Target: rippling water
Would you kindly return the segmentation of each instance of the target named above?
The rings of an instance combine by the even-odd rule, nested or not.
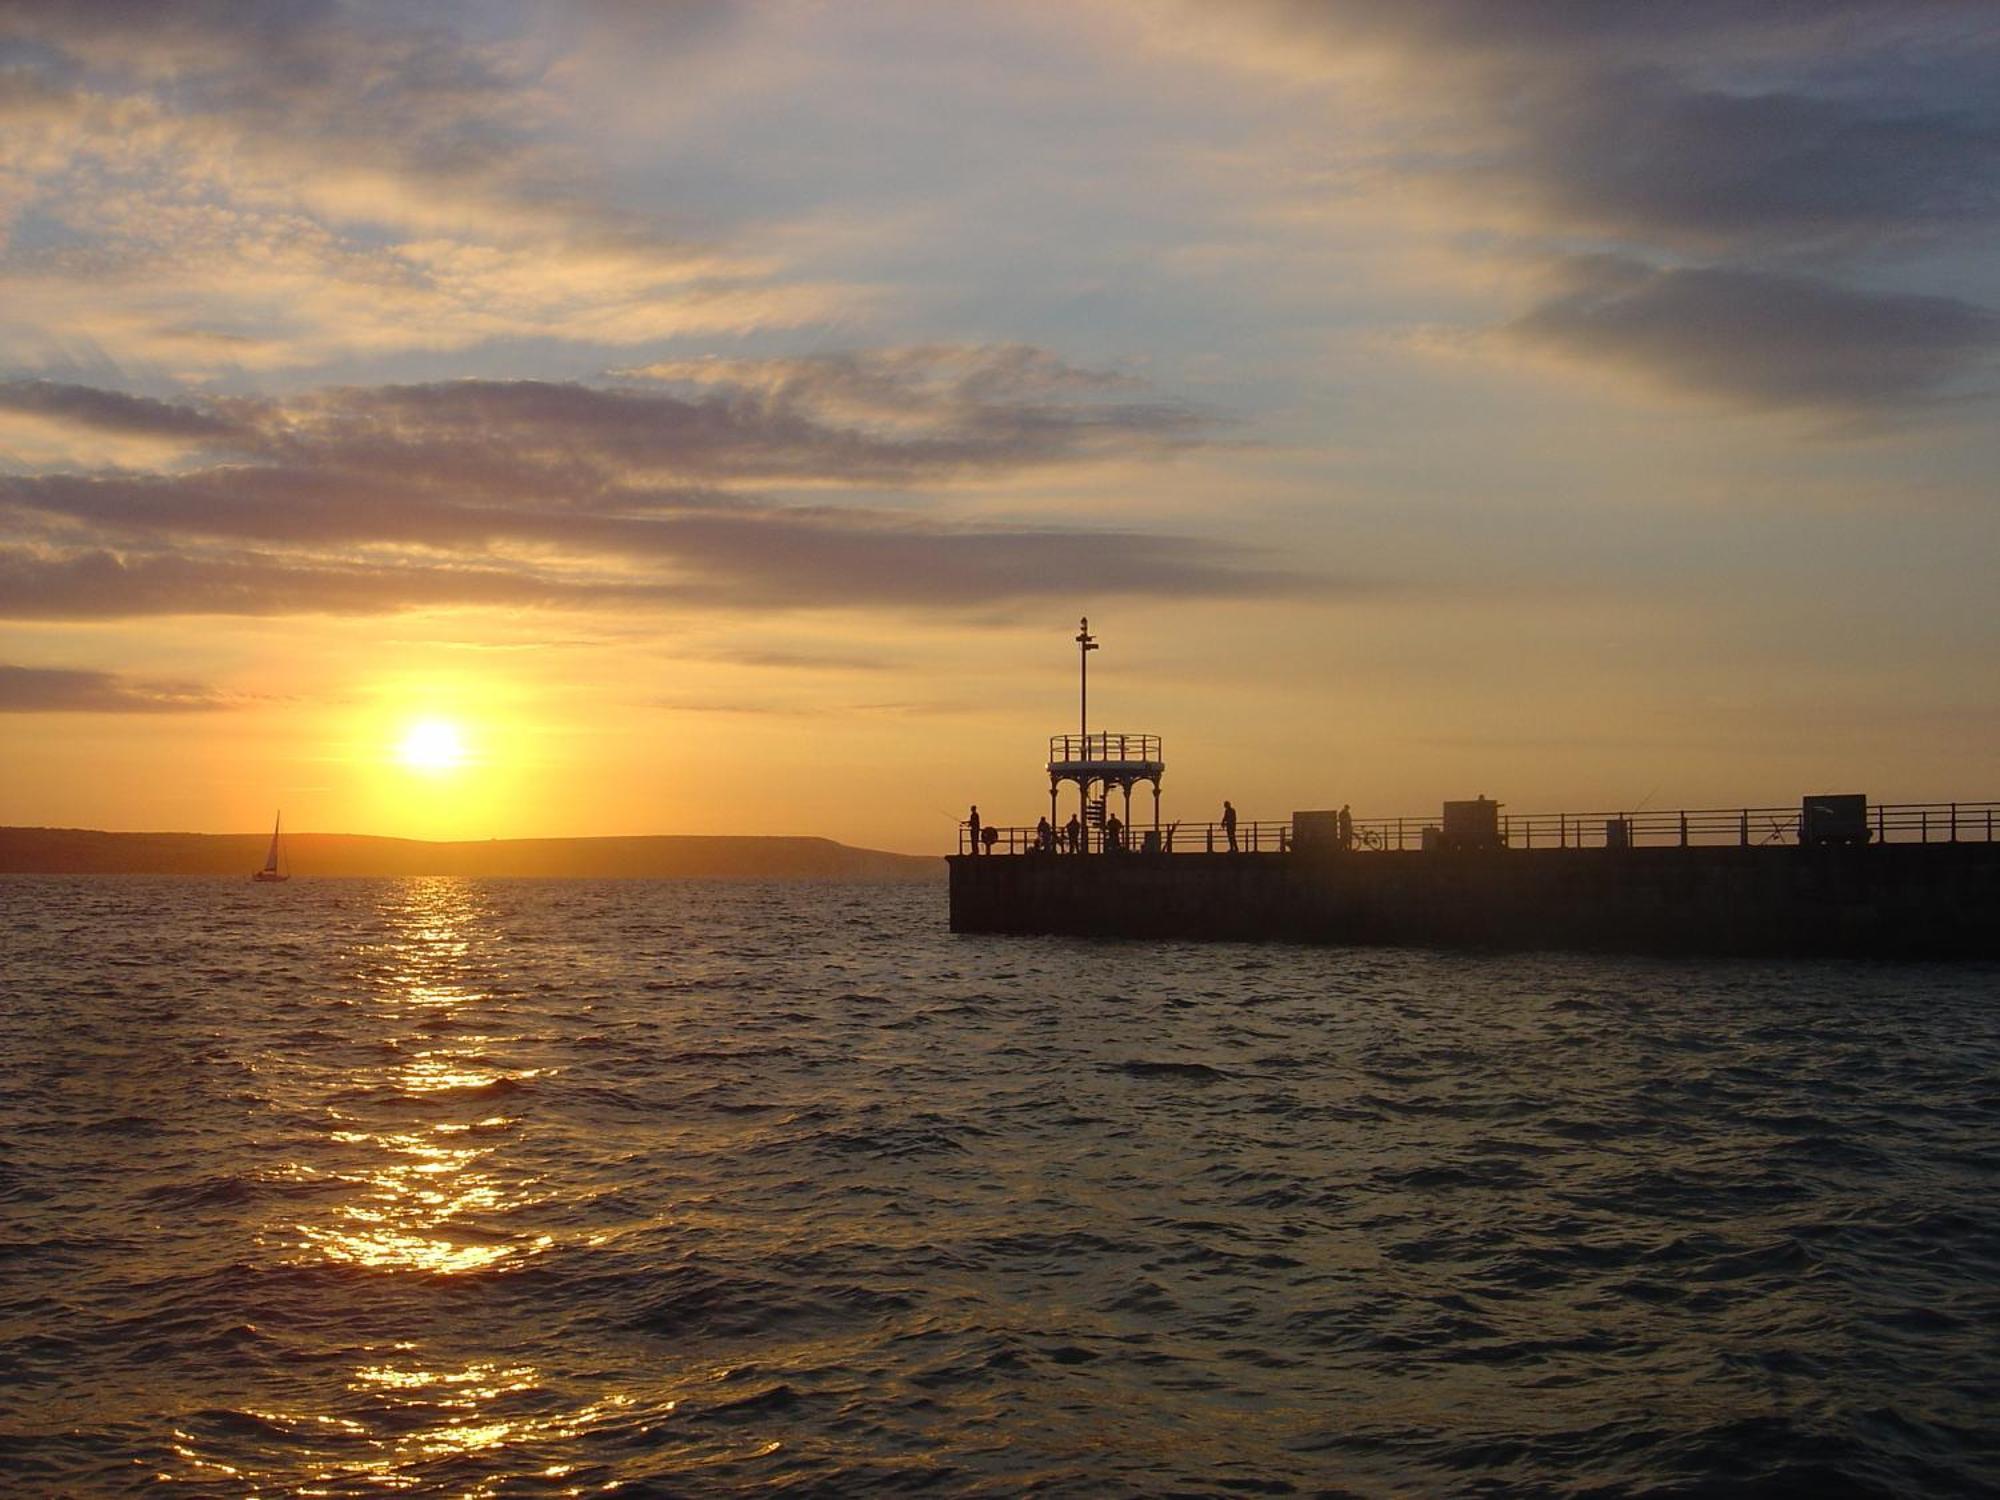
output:
[[[1996,1493],[2000,1391],[2000,970],[952,938],[938,889],[595,882],[0,880],[0,1468],[12,1493],[249,1495],[1210,1494]]]

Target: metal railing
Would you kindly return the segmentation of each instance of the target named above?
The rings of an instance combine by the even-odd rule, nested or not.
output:
[[[1108,763],[1142,763],[1157,764],[1161,762],[1161,743],[1159,735],[1130,733],[1096,732],[1085,735],[1055,735],[1049,739],[1049,764]]]
[[[1499,817],[1499,844],[1511,850],[1527,850],[1798,845],[1800,838],[1801,809],[1792,806],[1689,809],[1665,811],[1513,814]],[[958,852],[1003,854],[1134,853],[1187,854],[1231,852],[1227,828],[1220,823],[1173,822],[1156,830],[1144,825],[1123,828],[1116,849],[1108,843],[1103,827],[1079,825],[1075,844],[1065,829],[982,824],[979,850],[973,849],[968,822],[958,825]],[[1867,832],[1873,844],[1989,843],[2000,841],[2000,801],[1876,804],[1867,809]],[[1421,850],[1442,821],[1434,816],[1354,818],[1350,850],[1359,853]],[[1235,852],[1260,853],[1287,852],[1295,845],[1290,821],[1239,821],[1235,826]]]
[[[1511,848],[1607,847],[1622,836],[1625,847],[1662,846],[1692,847],[1785,845],[1801,843],[1801,808],[1795,805],[1782,807],[1716,808],[1650,812],[1512,815],[1501,818],[1503,841]],[[1865,810],[1868,843],[1993,842],[2000,827],[2000,802],[1938,803],[1877,804]]]
[[[1121,828],[1115,845],[1105,827],[1079,822],[1073,835],[1067,825],[1050,829],[1046,836],[1039,827],[981,825],[980,849],[972,848],[970,823],[958,824],[958,853],[994,854],[1151,853],[1173,854],[1245,852],[1260,853],[1286,852],[1292,846],[1290,821],[1245,821],[1235,824],[1233,852],[1228,828],[1221,823],[1162,823],[1157,830],[1143,823]]]

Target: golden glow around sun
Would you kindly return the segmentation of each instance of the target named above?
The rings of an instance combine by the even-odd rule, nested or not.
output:
[[[541,696],[502,674],[461,668],[386,673],[356,688],[357,703],[343,710],[328,741],[329,780],[352,790],[354,820],[370,832],[405,838],[444,841],[518,836],[542,817],[555,818],[545,810],[547,751],[543,737],[553,716]]]
[[[467,756],[464,740],[457,726],[447,719],[426,718],[409,725],[398,746],[397,758],[407,768],[431,774],[441,774],[455,770],[465,764]]]

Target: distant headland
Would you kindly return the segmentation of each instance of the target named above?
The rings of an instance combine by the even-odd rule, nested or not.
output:
[[[947,869],[943,859],[856,848],[818,837],[682,836],[583,837],[439,842],[358,835],[285,833],[288,864],[297,876],[390,877],[443,875],[477,877],[576,878],[799,879],[862,882],[943,880]],[[247,877],[264,859],[268,834],[129,833],[57,828],[0,827],[0,874],[155,874]]]

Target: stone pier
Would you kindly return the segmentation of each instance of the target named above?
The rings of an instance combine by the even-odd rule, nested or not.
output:
[[[1131,853],[958,856],[949,859],[951,926],[957,932],[1403,945],[1495,949],[1549,948],[1699,954],[2000,957],[2000,842],[1829,846],[1518,849],[1148,855]]]

